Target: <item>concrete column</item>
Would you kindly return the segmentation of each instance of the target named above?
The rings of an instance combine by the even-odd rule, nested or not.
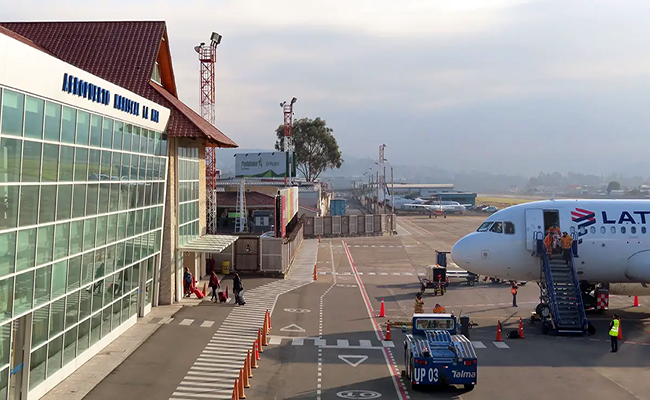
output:
[[[161,254],[161,265],[160,282],[159,305],[169,305],[173,303],[175,298],[176,282],[175,269],[178,262],[176,253],[177,237],[177,206],[176,192],[177,184],[176,167],[177,147],[178,149],[177,139],[173,138],[168,138],[168,166],[166,190],[165,212],[163,226],[163,234]]]
[[[198,152],[199,160],[199,233],[201,236],[206,234],[207,218],[207,211],[206,182],[206,169],[205,146],[205,140],[200,140]],[[206,258],[204,253],[199,258],[198,262],[199,264],[198,269],[201,274],[196,276],[204,276],[206,272]]]

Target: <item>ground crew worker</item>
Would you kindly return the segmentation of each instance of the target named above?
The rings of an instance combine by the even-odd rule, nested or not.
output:
[[[567,232],[563,232],[563,235],[561,239],[562,246],[564,259],[568,267],[571,259],[571,253],[572,249],[573,239]]]
[[[613,314],[612,320],[610,324],[610,328],[609,332],[611,343],[611,352],[617,352],[618,348],[618,336],[619,332],[620,322],[619,318],[617,314]]]
[[[515,282],[513,282],[511,287],[511,291],[513,298],[513,307],[518,307],[516,303],[517,291],[517,286]]]
[[[421,314],[425,312],[423,310],[424,302],[422,299],[422,293],[418,292],[416,295],[415,303],[414,308],[414,313],[417,314]]]
[[[441,305],[437,303],[434,307],[433,312],[435,314],[441,313],[445,313],[446,312],[445,308],[441,306]]]

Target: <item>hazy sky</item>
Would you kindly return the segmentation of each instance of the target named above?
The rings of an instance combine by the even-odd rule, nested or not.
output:
[[[547,0],[539,1],[493,0],[352,0],[166,1],[0,0],[1,19],[7,21],[42,20],[166,20],[180,98],[198,111],[199,97],[199,64],[193,47],[216,31],[223,35],[216,66],[217,126],[244,148],[272,148],[275,128],[283,121],[279,103],[296,95],[295,118],[322,116],[333,129],[344,155],[376,157],[379,144],[386,143],[386,157],[394,164],[425,164],[460,170],[476,169],[515,173],[536,173],[542,170],[606,173],[650,166],[648,159],[650,107],[650,51],[650,1]]]

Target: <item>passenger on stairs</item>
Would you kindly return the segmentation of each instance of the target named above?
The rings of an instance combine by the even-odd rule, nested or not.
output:
[[[561,240],[563,252],[563,257],[568,267],[571,259],[571,253],[572,249],[573,239],[567,232],[563,232],[563,235]]]
[[[553,248],[553,235],[551,231],[549,230],[544,240],[544,245],[546,249],[548,257],[550,258]]]
[[[561,254],[561,232],[558,226],[553,226],[551,229],[553,233],[553,249],[554,249],[553,253],[556,254]]]

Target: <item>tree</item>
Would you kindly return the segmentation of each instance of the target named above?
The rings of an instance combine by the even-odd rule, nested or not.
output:
[[[621,188],[621,186],[619,182],[615,181],[610,181],[607,187],[607,192],[608,196],[613,190],[620,190]]]
[[[293,150],[295,154],[298,171],[304,176],[307,181],[311,182],[318,178],[321,173],[328,169],[341,168],[343,160],[336,140],[332,134],[333,129],[327,126],[325,120],[318,117],[315,119],[304,118],[293,121],[293,135],[290,140],[293,145]],[[284,136],[284,125],[280,125],[276,130],[277,140],[275,146],[275,150],[283,151],[286,138]]]

